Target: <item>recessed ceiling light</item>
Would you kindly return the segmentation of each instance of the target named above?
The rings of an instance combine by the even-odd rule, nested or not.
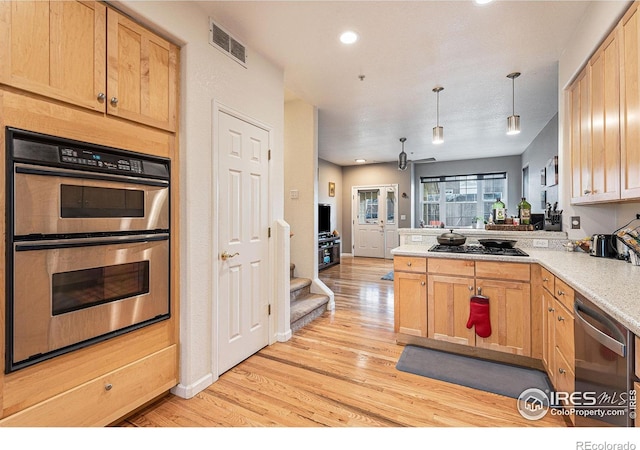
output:
[[[358,158],[360,159],[355,159],[355,162],[359,163],[363,163],[367,161],[364,159]]]
[[[358,35],[355,32],[351,31],[346,31],[340,35],[340,41],[345,44],[351,44],[355,43],[358,39]]]
[[[493,1],[491,0],[474,0],[476,4],[482,5],[487,4]]]

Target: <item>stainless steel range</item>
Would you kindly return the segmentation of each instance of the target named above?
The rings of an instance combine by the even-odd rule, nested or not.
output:
[[[434,244],[428,251],[433,252],[460,254],[493,255],[500,256],[522,256],[526,257],[530,255],[518,248],[505,248],[487,247],[480,245],[448,245]]]

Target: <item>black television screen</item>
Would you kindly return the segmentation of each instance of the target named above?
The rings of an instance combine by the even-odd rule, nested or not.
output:
[[[331,205],[327,204],[318,204],[318,233],[331,233]]]

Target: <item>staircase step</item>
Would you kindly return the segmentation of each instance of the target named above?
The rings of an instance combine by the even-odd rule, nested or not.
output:
[[[325,310],[329,300],[328,296],[321,294],[308,294],[297,299],[291,303],[290,312],[291,329],[293,333],[306,325],[321,315]]]
[[[292,302],[305,295],[310,294],[311,279],[305,278],[294,278],[290,280],[290,298]]]

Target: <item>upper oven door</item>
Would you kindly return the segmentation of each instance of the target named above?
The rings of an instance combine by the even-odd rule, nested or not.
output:
[[[169,230],[169,189],[167,181],[128,176],[95,173],[25,164],[14,164],[14,236],[107,232],[125,232],[149,230]]]

